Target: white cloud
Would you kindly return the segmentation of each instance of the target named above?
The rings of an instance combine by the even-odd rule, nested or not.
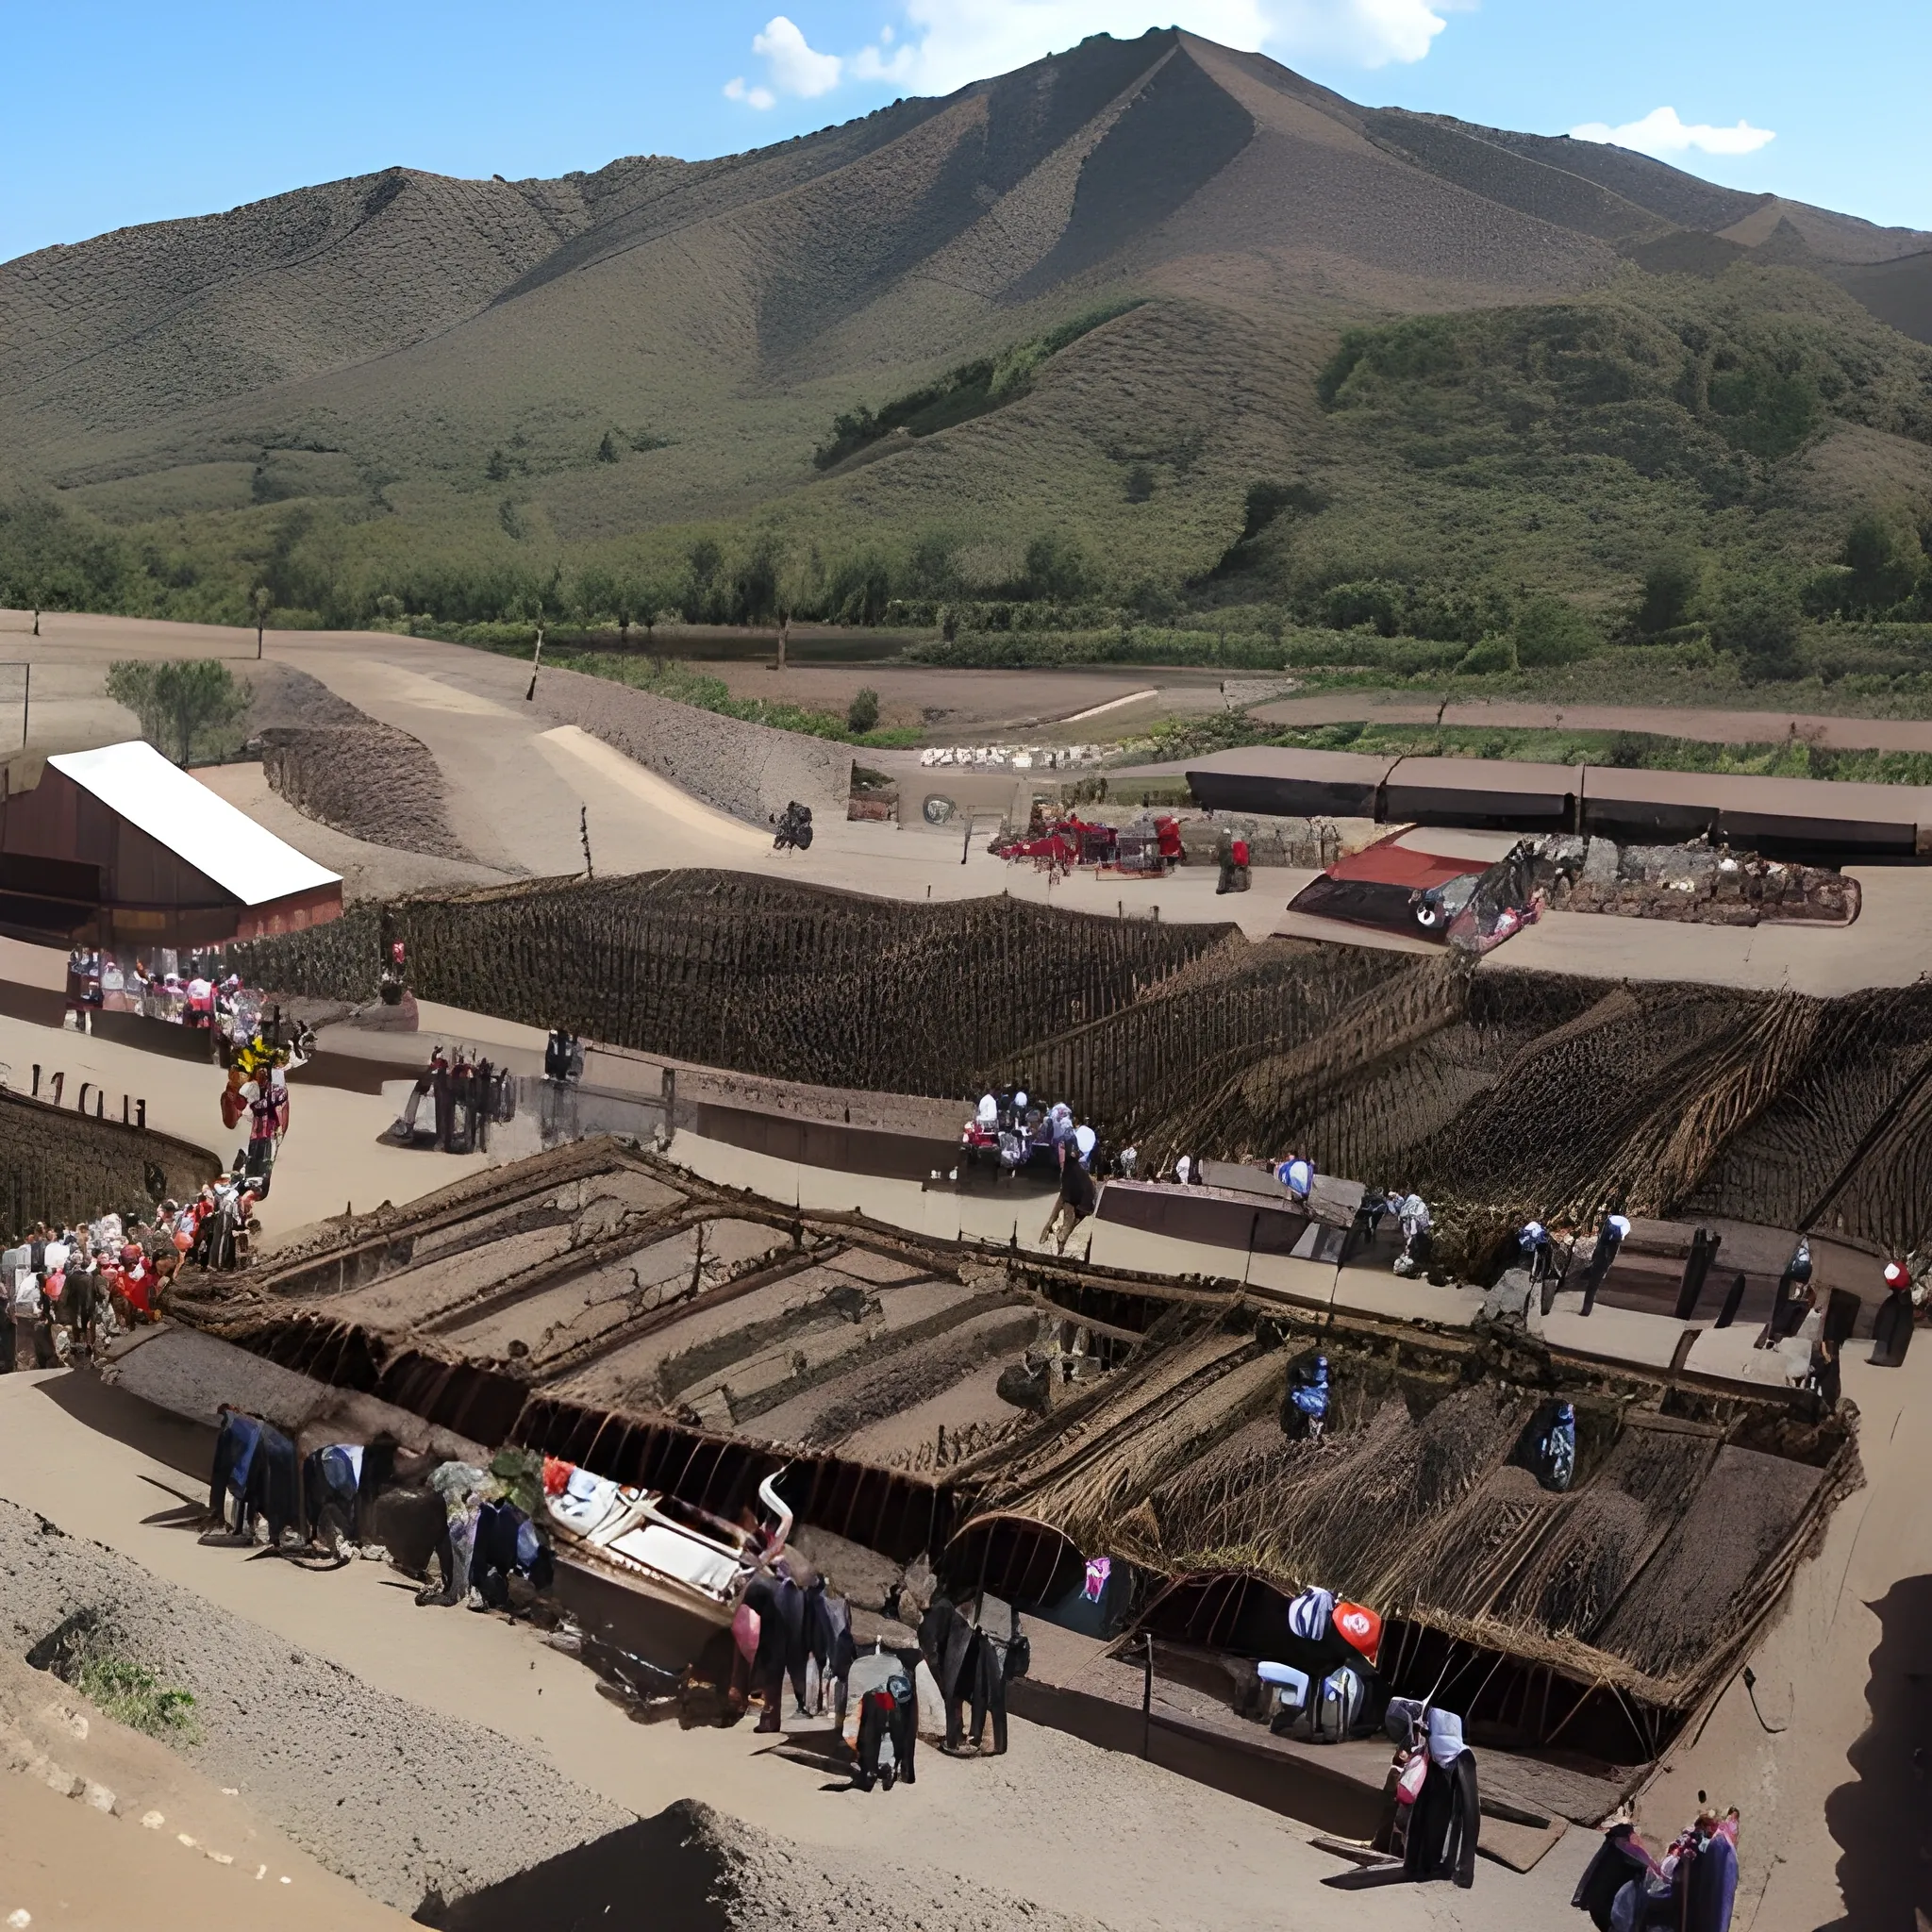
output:
[[[748,86],[742,76],[735,76],[724,84],[723,92],[726,98],[744,103],[755,109],[762,111],[774,107],[776,98],[772,91],[762,86]]]
[[[971,81],[1010,70],[1103,31],[1128,39],[1152,26],[1174,25],[1236,48],[1265,51],[1285,60],[1331,59],[1368,68],[1424,59],[1452,11],[1466,10],[1475,0],[1152,0],[1142,12],[1117,0],[905,0],[906,30],[895,45],[890,30],[853,58],[848,71],[860,80],[890,82],[922,93],[946,93]]]
[[[753,40],[753,51],[766,60],[772,86],[778,93],[811,99],[829,92],[840,81],[844,64],[839,56],[818,52],[809,46],[804,33],[791,20],[782,14],[774,17]]]
[[[1585,124],[1570,130],[1573,138],[1602,143],[1611,143],[1659,158],[1672,158],[1695,151],[1709,155],[1731,157],[1756,153],[1776,138],[1773,131],[1754,127],[1741,119],[1735,126],[1720,126],[1705,124],[1684,124],[1673,107],[1659,107],[1640,120],[1614,127],[1603,123]]]

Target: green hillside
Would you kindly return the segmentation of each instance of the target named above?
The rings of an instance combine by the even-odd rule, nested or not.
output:
[[[456,182],[399,170],[0,264],[0,599],[235,621],[264,590],[284,624],[626,624],[663,610],[716,623],[796,615],[940,626],[961,661],[1117,649],[1148,657],[1177,619],[1250,657],[1529,675],[1639,641],[1704,639],[1761,681],[1802,672],[1829,625],[1890,623],[1881,656],[1908,669],[1932,607],[1932,238],[1714,187],[1632,154],[1349,104],[1268,61],[1169,31],[1082,47],[941,101],[912,101],[807,139],[703,165],[650,157],[561,182]]]

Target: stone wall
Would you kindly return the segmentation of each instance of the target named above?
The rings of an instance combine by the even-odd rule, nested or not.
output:
[[[213,1177],[219,1169],[213,1155],[170,1136],[131,1127],[0,1090],[0,1230],[14,1238],[38,1222],[92,1220],[107,1211],[125,1212],[151,1200],[157,1181],[163,1194],[178,1198]]]
[[[1753,926],[1767,921],[1849,924],[1857,917],[1862,898],[1857,881],[1837,871],[1770,860],[1748,851],[1735,852],[1700,841],[1666,846],[1618,845],[1608,839],[1551,835],[1535,842],[1532,872],[1556,909],[1713,924]]]
[[[564,669],[545,667],[537,679],[536,706],[558,723],[575,725],[709,805],[755,824],[765,824],[793,800],[842,818],[851,793],[853,758],[850,746],[725,717],[609,680]]]

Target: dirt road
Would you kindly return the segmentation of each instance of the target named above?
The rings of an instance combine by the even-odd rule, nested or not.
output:
[[[1629,732],[1733,744],[1774,742],[1792,736],[1822,747],[1845,750],[1932,751],[1932,720],[1867,718],[1767,710],[1546,703],[1524,700],[1484,699],[1447,702],[1394,693],[1338,691],[1277,700],[1256,707],[1249,714],[1258,721],[1285,728],[1307,728],[1342,723],[1510,728],[1566,728],[1594,732]]]

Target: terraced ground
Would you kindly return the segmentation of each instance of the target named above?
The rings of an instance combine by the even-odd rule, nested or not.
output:
[[[692,540],[714,531],[724,548],[700,591],[747,608],[996,591],[1033,571],[1027,547],[1044,535],[1076,546],[1085,565],[1048,588],[1171,593],[1256,528],[1246,492],[1257,479],[1302,486],[1251,562],[1262,587],[1404,567],[1414,576],[1490,571],[1589,595],[1626,583],[1665,541],[1783,545],[1822,560],[1862,503],[1932,497],[1932,356],[1896,331],[1932,340],[1932,237],[1715,187],[1626,152],[1353,105],[1267,60],[1169,30],[1079,48],[940,100],[910,100],[803,140],[701,164],[636,157],[565,181],[462,182],[395,168],[205,218],[134,228],[0,266],[0,478],[69,512],[58,530],[18,505],[0,524],[0,595],[231,616],[255,580],[285,609],[344,622],[380,608],[491,617],[573,593],[592,616],[689,591]],[[973,358],[997,358],[1071,318],[1130,302],[962,421],[814,468],[836,415],[882,405]],[[1347,326],[1452,312],[1469,315],[1393,389],[1324,399],[1318,383]],[[1757,418],[1797,378],[1809,399],[1780,441]],[[98,520],[129,537],[111,571],[79,540]],[[621,596],[582,587],[592,568],[635,575]]]

